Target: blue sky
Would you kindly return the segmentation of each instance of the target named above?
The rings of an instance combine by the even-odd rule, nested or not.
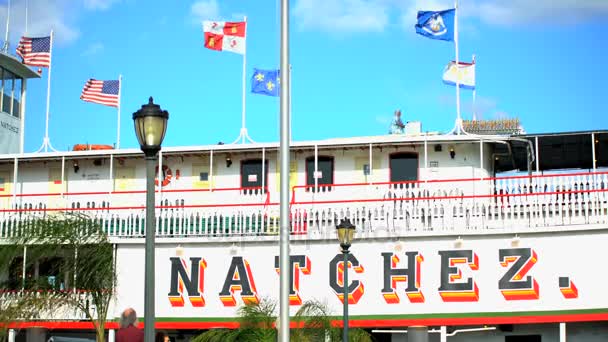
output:
[[[251,138],[260,142],[278,141],[278,98],[249,94],[249,81],[253,68],[278,68],[279,57],[278,5],[276,1],[214,0],[193,1],[127,0],[29,0],[29,30],[34,36],[55,29],[51,91],[50,139],[55,149],[64,150],[77,143],[112,144],[116,138],[116,109],[81,101],[79,95],[87,78],[114,79],[123,74],[121,147],[136,147],[131,115],[151,96],[171,114],[164,146],[198,145],[232,141],[238,136],[241,120],[242,56],[204,49],[201,19],[236,20],[248,15],[247,58],[247,124]],[[412,0],[291,0],[292,122],[294,140],[305,140],[386,134],[393,110],[401,108],[406,120],[419,120],[424,131],[450,131],[455,119],[455,89],[441,83],[442,69],[455,56],[453,43],[431,40],[415,34],[414,27],[416,10],[451,8],[451,2]],[[477,110],[483,118],[519,117],[528,132],[543,132],[608,129],[608,116],[603,102],[607,94],[608,69],[605,63],[608,47],[604,40],[608,32],[608,1],[576,0],[498,1],[461,0],[460,5],[460,59],[467,62],[474,53],[477,57]],[[45,69],[42,79],[28,83],[26,131],[26,152],[35,151],[42,144],[47,85]],[[12,0],[11,52],[24,30],[24,0]],[[463,118],[471,118],[471,91],[462,91]],[[0,9],[0,21],[7,14],[5,0]]]

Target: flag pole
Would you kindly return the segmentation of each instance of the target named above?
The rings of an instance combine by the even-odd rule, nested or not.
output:
[[[292,105],[292,97],[291,80],[292,70],[292,66],[293,65],[289,64],[289,91],[288,89],[289,109],[290,120],[289,131],[289,140],[290,144],[292,140],[292,129],[291,125]]]
[[[476,73],[475,75],[475,83],[473,89],[472,95],[473,99],[473,103],[472,110],[473,111],[472,116],[472,120],[475,121],[477,120],[476,113],[476,90],[477,86]],[[475,54],[473,54],[472,57],[472,62],[475,68],[476,68],[475,61]]]
[[[241,127],[242,143],[246,142],[247,133],[246,124],[246,66],[247,46],[246,42],[245,52],[243,55],[242,78],[242,125]],[[247,16],[244,16],[245,28],[245,39],[247,39],[247,33],[246,35],[247,27]]]
[[[27,34],[28,30],[28,0],[25,0],[25,34]]]
[[[9,47],[9,34],[10,16],[10,12],[11,2],[12,1],[8,0],[7,5],[7,13],[6,26],[5,39],[3,47],[3,51],[6,53],[8,53]]]
[[[116,149],[120,149],[120,137],[121,117],[121,97],[122,79],[122,75],[119,75],[118,84],[118,96],[117,117],[117,132],[116,145]]]
[[[458,25],[458,0],[455,0],[454,26],[454,39],[455,51],[456,73],[456,103],[457,109],[456,130],[456,134],[460,134],[462,130],[461,108],[460,103],[460,76],[459,53],[459,48]]]
[[[45,151],[43,152],[48,152],[49,147],[53,151],[57,151],[52,146],[50,142],[49,135],[48,130],[49,132],[49,121],[50,101],[51,77],[52,63],[52,59],[53,41],[54,33],[51,29],[50,36],[50,41],[49,54],[50,58],[49,63],[47,81],[47,92],[46,111],[45,130],[45,134],[41,148],[37,152]]]
[[[235,144],[239,142],[244,143],[248,142],[254,143],[254,141],[249,137],[248,132],[246,126],[246,63],[247,47],[243,55],[242,78],[242,124],[239,136],[237,138],[232,144]],[[247,37],[247,25],[245,25],[245,37]],[[244,16],[244,22],[247,23],[247,16]]]
[[[281,167],[280,178],[280,261],[279,269],[280,271],[280,301],[279,309],[280,313],[279,318],[279,342],[290,342],[290,316],[289,303],[290,281],[291,275],[289,271],[290,254],[289,245],[290,236],[289,185],[290,155],[290,100],[289,96],[290,84],[289,37],[289,0],[281,0],[280,17],[280,78],[281,82],[280,93],[280,163]]]

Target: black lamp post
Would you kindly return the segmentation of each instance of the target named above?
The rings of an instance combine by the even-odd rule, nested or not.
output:
[[[337,235],[344,258],[343,296],[343,342],[348,342],[348,259],[349,249],[354,238],[355,226],[351,224],[350,219],[343,219],[336,227],[337,231]]]
[[[155,170],[157,159],[157,155],[165,135],[169,113],[161,109],[159,105],[153,103],[153,98],[150,96],[148,104],[142,105],[141,109],[133,114],[136,135],[141,148],[145,155],[146,163],[146,222],[145,257],[144,318],[144,342],[153,342],[155,338],[155,315],[154,300],[155,293],[154,280],[155,258],[154,254],[155,250],[155,190],[154,186]]]

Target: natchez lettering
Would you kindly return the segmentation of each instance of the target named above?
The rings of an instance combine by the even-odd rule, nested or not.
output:
[[[400,292],[406,296],[410,303],[425,303],[425,296],[421,290],[423,282],[421,266],[425,259],[418,251],[408,251],[404,253],[383,252],[379,253],[379,265],[383,266],[381,296],[387,304],[397,304],[401,303]],[[443,302],[476,302],[480,299],[479,289],[473,275],[480,271],[480,259],[473,250],[459,250],[438,250],[440,262],[440,283],[438,293]],[[531,248],[513,248],[498,250],[498,259],[494,265],[505,268],[504,274],[498,281],[498,289],[506,300],[537,300],[539,296],[539,285],[533,275],[532,269],[538,259],[537,253]],[[170,291],[167,296],[172,307],[183,307],[185,294],[193,307],[205,307],[204,281],[207,262],[202,257],[191,257],[187,260],[179,257],[170,257],[169,261],[171,265]],[[244,304],[260,302],[250,263],[242,256],[233,256],[230,263],[219,297],[223,305],[229,307],[237,305],[237,295]],[[307,255],[291,255],[289,264],[290,282],[290,305],[301,305],[303,297],[313,297],[315,293],[301,293],[300,275],[309,276],[312,272],[312,262]],[[347,267],[355,272],[347,285],[349,304],[357,304],[365,293],[365,287],[360,275],[366,270],[354,254],[349,253]],[[329,262],[328,286],[332,289],[338,300],[343,302],[344,276],[345,267],[342,254],[336,254]],[[578,298],[578,290],[571,279],[567,277],[559,277],[560,290],[566,299]],[[273,268],[279,273],[279,258],[275,255]],[[462,272],[466,271],[470,276],[465,278]]]

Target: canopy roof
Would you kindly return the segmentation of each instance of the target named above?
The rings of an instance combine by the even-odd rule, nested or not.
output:
[[[608,130],[599,131],[569,132],[564,133],[532,134],[518,135],[517,137],[529,140],[535,146],[538,138],[538,151],[534,153],[539,157],[539,171],[562,169],[593,169],[593,154],[592,143],[595,143],[595,151],[596,167],[608,167]],[[498,158],[495,162],[495,172],[501,172],[515,170],[528,171],[526,144],[518,141],[512,141],[513,159],[505,155]],[[497,144],[495,153],[508,154],[508,148],[504,145]],[[536,171],[536,162],[533,162],[531,169]]]

